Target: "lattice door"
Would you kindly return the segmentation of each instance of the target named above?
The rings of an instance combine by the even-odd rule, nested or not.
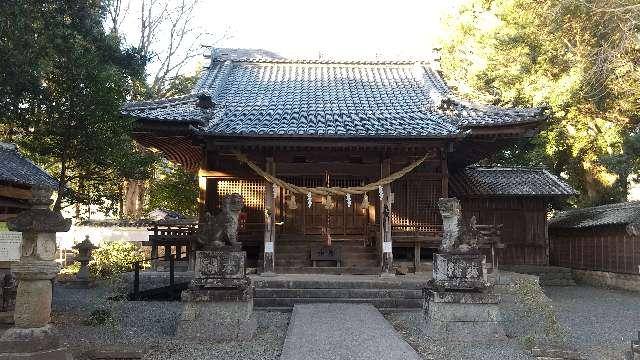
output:
[[[218,182],[217,193],[219,200],[224,196],[234,193],[238,193],[243,196],[245,205],[245,211],[247,215],[247,224],[259,224],[264,223],[264,198],[265,186],[263,182],[258,180],[221,180]]]

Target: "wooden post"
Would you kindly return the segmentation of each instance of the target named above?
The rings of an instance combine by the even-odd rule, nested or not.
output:
[[[415,272],[418,272],[421,260],[421,243],[418,241],[417,240],[414,244],[414,262]]]
[[[261,275],[266,276],[271,276],[275,275],[274,270],[275,231],[275,201],[273,191],[271,184],[267,182],[265,186],[265,202],[264,206],[265,212],[264,247],[263,260],[263,271]],[[268,157],[266,160],[266,171],[271,174],[275,174],[275,165],[272,157]]]
[[[445,148],[441,148],[441,162],[442,182],[442,186],[441,184],[442,192],[442,198],[447,198],[449,197],[448,192],[448,188],[449,176],[448,172],[447,153]]]
[[[388,184],[383,186],[383,197],[380,202],[380,233],[382,237],[382,267],[380,277],[390,277],[395,275],[393,271],[393,258],[391,232],[391,208],[393,200],[391,193],[391,186]],[[391,174],[390,158],[384,158],[381,163],[381,179]]]

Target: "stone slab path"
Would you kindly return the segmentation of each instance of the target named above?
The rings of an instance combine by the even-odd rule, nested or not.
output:
[[[379,311],[369,304],[349,304],[332,303],[328,304],[295,304],[280,360],[361,360],[379,359],[392,360],[421,360],[420,356],[400,337]]]

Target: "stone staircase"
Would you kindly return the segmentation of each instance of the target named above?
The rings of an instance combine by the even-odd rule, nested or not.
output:
[[[352,239],[347,238],[343,239],[337,237],[332,241],[333,246],[340,248],[341,258],[341,267],[337,268],[335,263],[328,263],[320,264],[315,268],[312,267],[312,262],[310,258],[310,251],[325,244],[320,236],[303,236],[280,235],[275,243],[275,271],[282,274],[289,273],[346,274],[378,274],[380,268],[377,249],[372,246],[365,246],[362,240]]]
[[[266,278],[254,278],[254,306],[259,309],[265,309],[279,311],[290,311],[295,304],[322,303],[368,303],[381,310],[406,310],[422,308],[423,300],[422,290],[426,285],[426,279],[414,279],[410,280],[394,278],[390,279],[381,279],[376,276],[326,275],[284,275],[280,277]]]

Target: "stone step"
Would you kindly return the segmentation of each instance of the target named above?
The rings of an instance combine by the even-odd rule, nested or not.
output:
[[[271,308],[275,307],[292,309],[295,304],[331,303],[364,303],[373,305],[377,308],[392,309],[420,309],[423,305],[423,299],[398,299],[386,298],[382,299],[360,298],[273,298],[254,298],[254,306],[257,308]]]
[[[287,278],[284,280],[278,278],[260,277],[254,278],[253,283],[255,288],[284,289],[375,289],[382,290],[394,289],[421,290],[427,286],[428,279],[421,280],[415,279],[403,279],[399,276],[391,279],[376,278],[362,279],[356,279],[356,276],[347,276],[343,279],[336,280],[334,279],[303,279]]]
[[[385,299],[389,298],[396,299],[422,299],[423,295],[421,290],[396,289],[341,289],[299,289],[265,288],[256,288],[254,298],[331,298],[340,299],[349,298],[372,299]]]
[[[362,267],[358,266],[352,267],[311,267],[307,266],[295,267],[284,266],[286,267],[275,266],[275,273],[280,274],[326,274],[339,275],[343,274],[366,275],[376,275],[380,273],[380,269],[378,266],[372,267]]]

